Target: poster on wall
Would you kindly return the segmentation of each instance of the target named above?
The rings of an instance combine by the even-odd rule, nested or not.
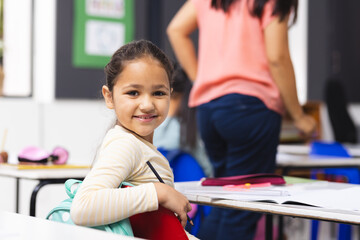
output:
[[[134,26],[133,11],[133,0],[74,0],[74,18],[73,51],[73,58],[72,58],[74,67],[85,68],[103,68],[107,63],[114,52],[120,47],[133,39]]]

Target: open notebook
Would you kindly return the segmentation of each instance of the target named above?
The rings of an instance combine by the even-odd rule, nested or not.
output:
[[[334,209],[354,211],[360,211],[360,206],[359,202],[360,196],[360,187],[356,186],[357,185],[331,183],[324,181],[317,181],[315,182],[302,183],[283,186],[274,186],[262,188],[247,189],[236,191],[229,191],[220,186],[216,187],[201,186],[199,183],[189,185],[183,184],[179,184],[175,187],[186,196],[207,197],[211,200],[222,199],[248,201],[267,202],[281,204],[292,204],[305,205],[330,209]]]

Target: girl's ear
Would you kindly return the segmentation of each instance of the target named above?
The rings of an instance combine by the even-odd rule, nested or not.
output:
[[[106,105],[109,109],[113,109],[114,107],[113,101],[112,94],[107,86],[104,85],[102,88],[102,93],[104,97]]]

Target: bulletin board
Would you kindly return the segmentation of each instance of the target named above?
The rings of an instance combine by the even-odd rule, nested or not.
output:
[[[110,58],[115,51],[124,44],[133,40],[134,30],[134,11],[133,0],[76,0],[73,2],[74,6],[74,18],[73,39],[72,62],[74,67],[85,68],[103,68],[109,62]]]
[[[56,0],[56,32],[55,77],[55,99],[102,99],[101,88],[105,83],[104,67],[110,58],[110,55],[105,62],[101,67],[90,64],[83,67],[74,65],[75,37],[74,35],[79,33],[75,29],[75,3],[79,0]],[[134,10],[129,13],[135,18],[131,21],[129,29],[130,33],[125,36],[127,42],[132,41],[132,33],[135,39],[147,39],[153,42],[163,49],[169,56],[174,56],[170,45],[166,39],[166,28],[167,24],[176,12],[186,0],[177,1],[159,0],[124,0],[125,4],[129,1]],[[101,19],[94,16],[91,17],[83,16],[87,19]],[[103,0],[99,0],[96,2],[103,2]],[[121,20],[116,20],[116,22],[121,22]],[[93,57],[101,57],[97,55]],[[134,24],[133,28],[131,24]]]

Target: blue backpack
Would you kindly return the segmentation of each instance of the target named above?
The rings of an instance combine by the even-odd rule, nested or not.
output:
[[[56,207],[51,210],[45,218],[53,221],[60,222],[68,224],[75,225],[71,219],[70,214],[71,205],[76,193],[82,182],[83,181],[72,179],[68,179],[65,183],[65,189],[67,194],[69,198],[63,201]],[[110,224],[98,226],[94,226],[90,228],[92,228],[122,235],[130,236],[134,236],[129,219],[123,219],[123,220]],[[132,186],[131,184],[123,182],[120,187],[124,185]]]

